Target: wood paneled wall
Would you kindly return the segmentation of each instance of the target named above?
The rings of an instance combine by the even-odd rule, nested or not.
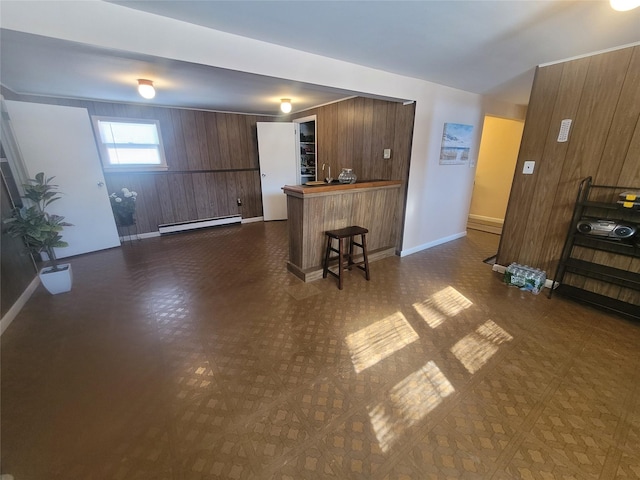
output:
[[[262,205],[257,144],[256,121],[273,121],[272,117],[245,115],[161,107],[40,97],[20,96],[3,88],[3,94],[7,99],[72,106],[86,108],[91,115],[158,120],[169,170],[165,172],[116,173],[112,172],[104,173],[109,193],[126,187],[138,193],[135,233],[156,232],[158,225],[239,214],[244,218],[258,217],[262,215]],[[122,234],[134,233],[126,229],[121,229]],[[237,205],[237,198],[241,199],[242,206]]]
[[[324,179],[321,169],[323,164],[330,165],[333,178],[337,178],[342,168],[352,168],[359,180],[399,180],[403,182],[400,191],[400,199],[394,219],[395,225],[396,250],[400,252],[402,245],[402,236],[411,154],[415,109],[415,104],[405,105],[401,103],[358,97],[307,111],[291,118],[298,118],[317,114],[317,159],[318,179]],[[393,152],[390,159],[383,159],[383,151],[387,147]]]
[[[415,109],[415,104],[405,105],[399,103],[358,97],[307,111],[303,114],[292,116],[293,119],[317,114],[317,163],[319,181],[322,176],[321,169],[323,164],[330,165],[333,178],[337,178],[342,168],[352,168],[359,180],[401,180],[406,182],[408,178]],[[392,159],[383,159],[383,151],[386,147],[392,150]]]
[[[48,103],[86,108],[90,115],[108,116],[159,120],[169,170],[165,172],[143,173],[104,173],[110,193],[125,186],[138,192],[137,221],[137,233],[157,231],[157,225],[238,214],[245,218],[262,216],[262,205],[256,125],[258,121],[280,121],[282,118],[124,104],[17,95],[3,87],[2,92],[5,98],[12,100]],[[385,101],[362,98],[355,98],[307,111],[291,118],[317,115],[318,138],[317,143],[319,168],[324,162],[330,165],[335,179],[343,167],[353,168],[359,179],[391,179],[403,181],[403,200],[406,194],[415,106]],[[384,148],[392,148],[392,158],[386,161],[382,158]],[[400,210],[398,228],[401,232],[403,215]],[[237,206],[238,197],[242,202],[242,207]]]
[[[86,102],[90,115],[136,118],[151,118],[159,120],[168,168],[168,172],[152,173],[104,173],[110,192],[126,187],[138,192],[137,219],[137,232],[157,231],[158,225],[239,214],[244,218],[262,216],[262,206],[256,131],[256,121],[271,121],[268,117],[152,107],[96,102]],[[237,206],[237,199],[241,200],[243,206]]]
[[[591,175],[597,185],[640,186],[640,46],[636,46],[541,68],[536,73],[497,259],[498,264],[507,265],[513,262],[530,265],[547,271],[549,278],[554,275],[569,225],[580,180]],[[558,143],[557,137],[562,119],[573,119],[568,142]],[[523,162],[528,160],[535,160],[535,174],[522,175]],[[640,270],[639,260],[626,259],[629,269]],[[612,256],[605,263],[620,261]]]

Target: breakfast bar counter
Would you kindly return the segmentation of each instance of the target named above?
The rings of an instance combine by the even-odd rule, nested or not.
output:
[[[322,263],[326,244],[325,231],[356,225],[369,229],[367,240],[370,262],[395,254],[399,237],[402,206],[401,180],[373,180],[346,184],[290,185],[284,186],[283,190],[287,197],[287,206],[289,237],[289,256],[287,269],[306,282],[315,280],[322,277]]]

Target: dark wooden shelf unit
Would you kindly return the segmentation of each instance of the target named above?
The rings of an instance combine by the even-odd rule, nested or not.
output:
[[[561,285],[556,288],[556,293],[568,298],[575,300],[581,303],[587,304],[593,307],[613,313],[632,320],[640,320],[640,308],[639,306],[620,301],[607,296],[584,290],[580,288],[569,285]]]
[[[630,239],[617,239],[580,233],[577,228],[578,222],[584,219],[596,220],[601,219],[636,225],[640,228],[640,210],[621,207],[617,202],[620,193],[627,191],[640,191],[640,187],[631,187],[596,185],[592,183],[592,178],[588,177],[581,182],[561,257],[554,278],[553,288],[549,292],[549,299],[555,293],[592,306],[635,320],[640,320],[640,263],[634,259],[640,259],[640,232]],[[620,295],[621,289],[626,292],[631,291],[638,292],[637,296],[627,294]],[[567,279],[566,274],[572,274],[574,285],[571,279]],[[627,257],[629,262],[621,261],[622,257]],[[617,268],[626,264],[628,268]]]
[[[574,240],[574,245],[618,254],[640,258],[640,247],[632,243],[621,240],[610,240],[593,236],[584,235],[576,232]]]
[[[628,288],[636,289],[640,289],[640,276],[632,272],[583,260],[570,258],[565,263],[565,268],[567,272],[575,273],[580,275],[618,285]]]

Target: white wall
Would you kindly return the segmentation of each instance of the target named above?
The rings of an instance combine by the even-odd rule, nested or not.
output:
[[[104,47],[152,55],[361,92],[365,94],[416,100],[416,113],[402,255],[408,254],[464,235],[475,169],[482,121],[485,114],[519,118],[521,111],[514,105],[493,102],[478,95],[403,76],[393,74],[226,33],[96,0],[79,2],[54,1],[34,2],[3,2],[1,24],[5,28]],[[472,166],[439,166],[439,153],[442,130],[444,122],[473,124],[476,139],[472,148]]]

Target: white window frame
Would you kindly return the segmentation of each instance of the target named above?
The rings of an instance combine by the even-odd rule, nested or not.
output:
[[[159,121],[154,119],[143,119],[120,117],[92,116],[92,120],[96,141],[102,162],[104,172],[125,172],[134,171],[138,172],[145,171],[165,171],[169,169],[166,160]],[[157,147],[160,163],[158,164],[111,164],[110,157],[107,147],[110,144],[105,144],[100,133],[100,122],[107,122],[136,124],[155,125],[158,140],[158,144],[149,144]],[[126,146],[121,147],[126,148]]]

